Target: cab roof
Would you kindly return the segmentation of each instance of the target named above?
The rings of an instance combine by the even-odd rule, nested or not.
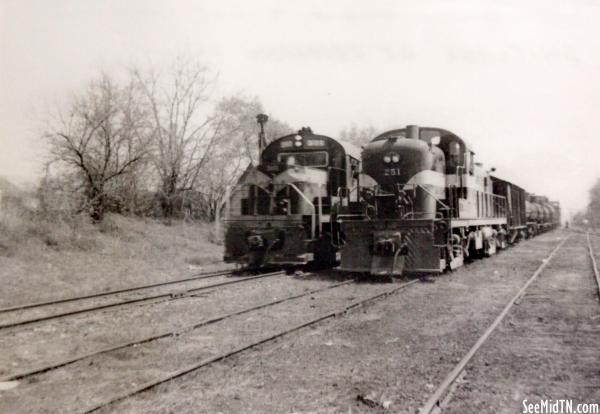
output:
[[[474,153],[473,148],[464,140],[455,134],[445,129],[434,127],[419,127],[419,139],[429,143],[433,137],[439,136],[441,143],[451,141],[459,143],[462,148]],[[401,128],[387,131],[375,137],[371,142],[385,140],[391,137],[407,137],[407,128]]]
[[[332,138],[324,135],[314,134],[310,128],[304,128],[296,133],[286,135],[276,139],[267,145],[264,150],[265,152],[269,151],[273,151],[273,147],[275,147],[284,140],[293,138],[299,134],[303,139],[320,139],[326,141],[329,146],[338,146],[348,155],[358,160],[360,159],[361,149],[355,145],[350,143]],[[298,151],[301,149],[299,148],[289,148]],[[310,148],[314,150],[318,148]]]

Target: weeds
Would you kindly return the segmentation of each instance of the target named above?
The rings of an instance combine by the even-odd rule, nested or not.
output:
[[[173,219],[167,226],[158,219],[130,217],[109,213],[101,223],[93,223],[86,213],[72,214],[36,208],[36,203],[17,198],[9,201],[5,196],[0,206],[0,280],[3,284],[3,289],[0,293],[0,305],[5,305],[94,292],[182,277],[190,272],[190,268],[205,267],[222,261],[222,247],[209,242],[209,234],[213,227],[206,223]]]

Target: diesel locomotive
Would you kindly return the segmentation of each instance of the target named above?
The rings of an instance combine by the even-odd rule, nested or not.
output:
[[[466,257],[489,256],[519,239],[531,236],[531,218],[527,209],[527,193],[521,188],[494,176],[476,161],[473,149],[461,138],[449,131],[439,128],[412,126],[386,132],[376,137],[364,147],[362,155],[362,172],[371,178],[375,185],[358,187],[358,201],[351,200],[337,207],[335,219],[341,228],[341,238],[345,243],[341,252],[341,270],[394,276],[406,273],[440,273],[447,268],[454,269],[462,265]],[[554,219],[554,226],[560,220],[558,215]]]
[[[237,264],[249,268],[254,268],[270,265],[289,267],[313,263],[320,266],[333,267],[338,259],[338,248],[341,242],[339,227],[332,215],[332,206],[344,205],[351,199],[345,194],[340,194],[340,188],[350,192],[359,185],[360,151],[357,147],[336,140],[330,137],[313,133],[310,128],[303,128],[296,133],[284,136],[275,140],[261,150],[259,166],[250,165],[226,197],[225,216],[225,262]]]

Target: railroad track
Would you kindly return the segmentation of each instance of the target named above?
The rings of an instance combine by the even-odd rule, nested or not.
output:
[[[132,384],[133,388],[126,389],[120,394],[116,394],[105,401],[95,404],[88,408],[80,408],[84,413],[93,412],[108,407],[112,404],[152,389],[171,380],[193,372],[216,362],[226,360],[247,350],[272,341],[323,321],[337,316],[369,302],[388,297],[414,283],[419,280],[414,280],[394,287],[384,292],[354,302],[350,304],[328,312],[292,327],[269,335],[224,353],[204,359],[171,372],[163,376],[141,384]],[[176,336],[226,319],[313,294],[321,291],[356,282],[353,279],[339,283],[332,284],[322,288],[309,291],[227,314],[222,315],[186,326],[175,331],[165,332],[137,340],[115,345],[86,354],[82,354],[74,357],[36,368],[12,374],[0,379],[0,381],[10,381],[24,379],[71,364],[84,359],[145,343],[171,336]],[[566,238],[556,247],[541,267],[542,269],[566,240]],[[32,382],[40,381],[35,378]],[[63,375],[62,370],[58,375]],[[542,271],[538,268],[537,273]]]
[[[588,249],[592,265],[592,267],[596,282],[598,289],[598,295],[600,299],[600,275],[595,257],[595,254],[590,240],[590,236],[589,231],[586,236],[587,240]]]
[[[568,230],[574,233],[576,233],[595,236],[600,236],[600,232],[598,232],[582,229],[572,228]]]
[[[223,271],[206,272],[198,273],[186,278],[163,282],[145,285],[141,285],[132,287],[109,291],[101,292],[80,296],[66,298],[62,298],[45,301],[36,302],[0,308],[0,313],[11,312],[53,305],[79,301],[81,300],[90,299],[131,292],[181,283],[215,277],[227,274],[231,274],[232,270],[221,270]]]
[[[313,325],[336,316],[374,300],[387,297],[419,281],[414,280],[399,285],[397,284],[384,292],[353,302],[346,306],[324,314],[295,326],[278,332],[216,356],[204,359],[197,363],[174,370],[169,374],[137,386],[133,384],[134,388],[130,388],[121,394],[114,396],[103,402],[77,412],[89,412],[96,411],[113,403],[153,388],[168,381],[219,361],[225,360],[247,350]],[[233,312],[185,326],[175,331],[167,332],[127,343],[122,343],[84,355],[84,354],[51,364],[47,366],[9,375],[0,379],[0,382],[20,380],[74,363],[78,361],[125,348],[131,348],[137,345],[171,336],[176,336],[236,316],[266,308],[279,304],[343,286],[358,283],[353,279],[330,284],[326,286]],[[97,361],[93,360],[89,362],[96,367]],[[32,384],[38,383],[38,379],[31,379]],[[70,375],[66,373],[58,373],[59,378],[64,375]]]
[[[70,358],[50,364],[8,375],[4,377],[0,377],[0,382],[20,380],[74,363],[86,359],[103,354],[135,346],[171,336],[175,336],[206,326],[222,321],[229,318],[265,308],[324,291],[355,282],[354,280],[348,280],[321,288],[308,291],[277,300],[225,314],[208,319],[196,322],[179,329],[168,331],[143,338],[114,345],[91,352],[74,356]]]
[[[39,322],[63,318],[75,315],[103,310],[116,307],[162,300],[176,300],[189,296],[194,293],[220,287],[247,282],[247,281],[283,275],[285,271],[278,271],[253,276],[234,278],[236,279],[201,286],[180,291],[163,292],[145,296],[123,299],[97,305],[79,307],[74,309],[52,312],[27,318],[21,318],[0,324],[0,330],[28,325]],[[103,297],[147,289],[217,277],[231,275],[230,271],[199,275],[195,277],[160,283],[89,295],[39,303],[1,309],[2,313],[36,311],[42,308],[57,306]]]
[[[441,413],[449,404],[458,386],[465,374],[467,366],[511,310],[512,306],[516,303],[524,296],[527,289],[538,277],[550,262],[554,256],[570,237],[568,234],[545,259],[533,274],[514,296],[510,300],[492,323],[478,339],[473,346],[456,365],[436,389],[420,410],[420,414]],[[600,277],[589,235],[589,232],[586,236],[589,255],[596,283],[597,293],[600,299]]]
[[[85,414],[96,412],[113,404],[153,389],[160,385],[215,363],[226,360],[243,352],[273,341],[308,327],[313,326],[329,319],[335,318],[352,310],[380,299],[386,298],[397,293],[418,282],[419,278],[410,281],[402,283],[384,292],[376,294],[360,300],[355,301],[348,305],[313,318],[290,328],[283,330],[250,343],[246,344],[224,353],[216,355],[187,366],[156,379],[136,386],[100,403],[94,405],[80,412],[80,413]],[[239,312],[237,314],[248,312],[312,294],[317,292],[357,282],[353,280],[339,283],[323,288],[286,298],[267,304],[260,305],[254,308],[250,308]],[[233,314],[226,316],[229,317],[235,315]]]

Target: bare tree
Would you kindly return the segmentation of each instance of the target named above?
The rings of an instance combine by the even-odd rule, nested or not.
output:
[[[371,141],[374,137],[378,135],[381,131],[371,125],[365,126],[359,128],[356,124],[352,124],[352,125],[343,129],[339,134],[339,138],[344,141],[351,143],[355,145],[360,146],[364,145]]]
[[[86,91],[74,97],[66,109],[59,109],[55,115],[51,114],[45,136],[49,143],[53,162],[68,170],[66,174],[71,173],[80,179],[82,191],[91,217],[96,221],[101,221],[104,216],[107,198],[111,189],[111,184],[119,178],[130,173],[136,166],[144,161],[148,148],[145,138],[145,113],[139,103],[139,99],[134,84],[130,83],[125,86],[120,86],[108,76],[103,74],[90,83]]]
[[[600,227],[600,179],[598,179],[590,190],[589,195],[590,195],[590,199],[587,210],[587,217],[591,225],[597,228]]]
[[[172,68],[166,72],[150,71],[143,73],[139,70],[131,71],[144,95],[152,129],[152,160],[158,176],[158,187],[163,215],[169,218],[174,216],[176,201],[182,194],[195,188],[200,178],[200,172],[207,162],[221,132],[221,120],[213,115],[210,104],[210,99],[215,80],[206,67],[193,60],[185,58],[178,58]]]
[[[215,118],[222,120],[222,130],[219,140],[219,144],[228,147],[232,146],[238,150],[240,156],[246,161],[254,164],[258,164],[258,134],[257,115],[266,111],[257,97],[250,99],[242,96],[224,97],[217,105],[215,111]],[[284,135],[292,133],[293,129],[287,124],[271,116],[270,116],[265,128],[265,132],[267,143]]]
[[[215,213],[225,194],[227,187],[234,184],[249,164],[258,164],[258,127],[256,115],[264,112],[263,106],[257,98],[249,99],[239,96],[223,98],[216,106],[214,118],[220,120],[221,132],[218,136],[218,145],[213,148],[202,173],[202,180],[199,184],[198,189],[202,194],[206,204],[206,217],[214,220]],[[292,132],[292,128],[288,125],[271,117],[266,125],[267,142]]]

